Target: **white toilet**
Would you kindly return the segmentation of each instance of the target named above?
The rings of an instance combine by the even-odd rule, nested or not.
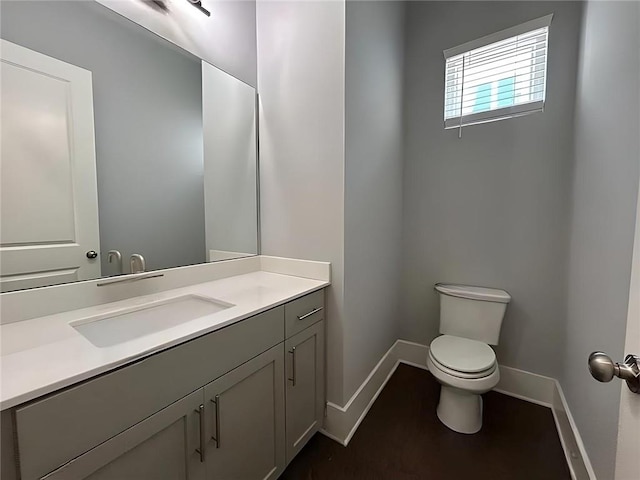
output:
[[[435,284],[440,297],[440,336],[431,342],[427,362],[430,371],[442,386],[437,411],[437,415],[441,422],[451,429],[459,433],[472,434],[478,432],[482,426],[482,393],[486,393],[496,386],[500,377],[494,350],[488,345],[497,345],[500,331],[507,305],[512,297],[506,291],[502,290],[471,286]]]

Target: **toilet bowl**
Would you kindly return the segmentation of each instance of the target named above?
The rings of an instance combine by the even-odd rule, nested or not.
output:
[[[497,345],[504,315],[511,296],[504,290],[482,287],[448,284],[437,284],[435,288],[440,297],[440,336],[431,341],[427,362],[428,368],[441,385],[440,399],[437,409],[437,415],[441,422],[458,433],[471,434],[478,432],[482,426],[482,394],[488,392],[497,385],[500,375],[495,353],[490,345]]]
[[[439,336],[431,343],[427,360],[429,370],[441,385],[440,399],[437,409],[437,415],[441,422],[451,429],[459,433],[470,434],[478,432],[482,426],[482,399],[481,394],[488,392],[496,386],[500,378],[499,370],[493,350],[485,343],[460,337],[448,335]]]

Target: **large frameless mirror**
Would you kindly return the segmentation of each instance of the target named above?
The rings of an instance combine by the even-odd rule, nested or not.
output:
[[[98,3],[97,2],[55,1],[1,1],[1,154],[0,281],[2,292],[206,262],[258,254],[258,230],[256,100],[255,89]]]

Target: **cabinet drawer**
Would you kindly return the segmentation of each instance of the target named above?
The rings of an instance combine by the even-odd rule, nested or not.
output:
[[[313,324],[325,318],[324,301],[324,290],[320,290],[288,303],[285,306],[285,317],[286,331],[285,329],[286,339],[303,330]]]
[[[279,307],[147,358],[128,366],[16,409],[16,428],[20,461],[21,479],[26,480],[37,479],[77,456],[130,427],[175,401],[283,341],[284,307]]]

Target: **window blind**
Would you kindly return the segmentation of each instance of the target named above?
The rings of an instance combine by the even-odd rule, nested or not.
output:
[[[548,43],[548,31],[552,14],[448,50],[444,51],[446,62],[444,116],[445,128],[454,128],[508,118],[542,110],[545,102]]]

